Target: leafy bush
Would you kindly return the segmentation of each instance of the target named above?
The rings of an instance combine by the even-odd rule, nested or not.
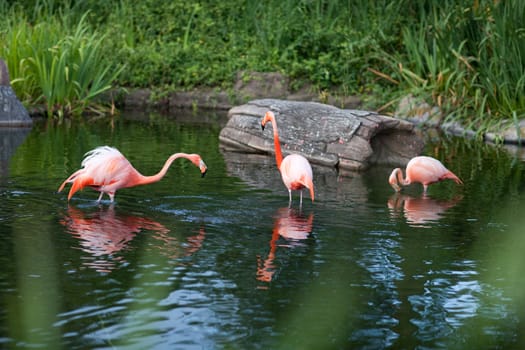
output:
[[[103,90],[112,82],[120,86],[187,90],[201,86],[230,88],[238,71],[279,71],[289,76],[295,89],[307,83],[320,91],[341,92],[345,94],[371,94],[368,109],[384,105],[395,106],[395,99],[413,93],[440,107],[449,117],[478,129],[503,119],[521,119],[525,113],[524,87],[525,47],[524,41],[525,3],[516,0],[504,1],[482,0],[477,1],[437,0],[411,1],[407,0],[339,1],[307,0],[227,1],[209,0],[196,3],[178,0],[94,0],[57,2],[52,0],[13,0],[0,6],[0,28],[3,44],[0,54],[10,56],[9,69],[17,84],[25,84],[17,90],[27,101],[45,100],[51,110],[55,104],[70,105],[61,97],[53,98],[38,90],[46,81],[52,85],[66,80],[42,71],[39,86],[27,66],[29,45],[19,45],[18,36],[35,35],[30,29],[37,27],[48,32],[47,45],[34,45],[36,50],[55,54],[54,58],[45,58],[45,66],[56,65],[55,71],[65,71],[61,58],[67,42],[72,40],[83,41],[82,48],[92,50],[100,72],[92,72],[92,77],[102,73],[104,82],[96,91]],[[33,66],[46,55],[35,51],[32,56]],[[68,54],[66,61],[81,55]],[[122,74],[109,74],[120,71],[115,67],[122,67]],[[11,18],[23,19],[14,23]],[[70,39],[64,38],[63,33],[70,35]],[[101,67],[113,67],[106,71]]]

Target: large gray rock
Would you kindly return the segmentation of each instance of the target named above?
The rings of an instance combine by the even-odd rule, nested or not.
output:
[[[30,117],[28,112],[19,100],[10,85],[10,81],[7,67],[4,61],[0,59],[0,127],[4,126],[15,127],[32,125],[32,120]]]
[[[275,113],[279,131],[283,154],[300,153],[315,164],[350,170],[363,170],[373,164],[384,164],[399,165],[406,164],[408,160],[421,152],[424,145],[422,138],[417,134],[412,123],[366,111],[340,109],[332,106],[314,102],[302,102],[271,99],[252,100],[244,105],[233,107],[228,113],[229,121],[221,131],[219,137],[223,149],[255,153],[274,153],[273,135],[271,127],[263,132],[260,123],[266,111],[270,110]]]

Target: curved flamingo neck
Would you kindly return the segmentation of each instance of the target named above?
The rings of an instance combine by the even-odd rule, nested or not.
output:
[[[283,159],[280,143],[277,125],[275,118],[272,114],[269,118],[273,126],[274,145],[277,168],[278,166],[279,170]]]
[[[137,184],[142,185],[148,184],[160,181],[166,174],[169,168],[175,159],[179,158],[183,158],[190,159],[190,155],[189,155],[185,153],[175,153],[168,158],[164,164],[162,168],[157,174],[149,176],[145,176],[139,173],[139,179]]]
[[[396,170],[396,179],[398,183],[399,184],[403,186],[409,185],[410,183],[410,182],[406,177],[406,175],[404,179],[403,177],[403,173],[402,169],[398,168]]]

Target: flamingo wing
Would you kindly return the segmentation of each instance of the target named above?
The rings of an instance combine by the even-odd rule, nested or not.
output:
[[[442,180],[448,178],[448,174],[451,173],[440,161],[434,158],[425,156],[420,156],[412,159],[408,164],[406,169],[407,179],[411,182],[419,182],[425,185],[428,185]]]
[[[78,191],[88,186],[102,192],[113,192],[120,188],[125,187],[129,181],[130,176],[135,172],[128,160],[116,149],[108,146],[103,146],[95,149],[87,153],[81,164],[82,168],[75,172],[67,179],[63,182],[58,191],[60,192],[68,182],[73,184],[68,195],[68,200]]]
[[[291,154],[284,158],[281,164],[280,169],[282,179],[286,187],[290,190],[299,190],[303,188],[308,188],[310,192],[311,198],[313,201],[314,199],[313,174],[311,166],[306,158],[297,154]]]

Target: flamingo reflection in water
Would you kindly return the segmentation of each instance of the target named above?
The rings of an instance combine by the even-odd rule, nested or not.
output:
[[[307,239],[312,230],[314,214],[310,213],[307,217],[303,215],[300,210],[296,210],[288,207],[279,208],[275,216],[275,220],[270,243],[270,250],[266,259],[263,261],[259,255],[257,258],[257,271],[256,276],[257,280],[264,282],[271,282],[276,270],[274,262],[276,255],[276,250],[278,246],[287,246],[292,247],[299,244],[299,241]],[[289,243],[280,245],[278,243],[281,236]]]
[[[160,223],[145,217],[119,214],[115,213],[114,206],[110,205],[107,209],[90,213],[86,213],[79,209],[69,206],[66,214],[60,222],[75,237],[79,239],[82,250],[93,256],[94,260],[84,262],[85,266],[91,267],[100,272],[110,272],[116,268],[116,264],[125,262],[123,257],[116,254],[126,248],[129,242],[133,240],[136,235],[145,230],[154,232],[152,237],[162,243],[157,246],[160,251],[164,250],[165,255],[170,258],[178,258],[180,251],[180,247],[174,247],[177,242],[176,238],[169,235],[170,230]],[[191,255],[200,248],[205,237],[205,229],[201,227],[197,235],[187,237],[187,242],[184,246],[184,255]]]
[[[423,195],[420,197],[414,197],[407,195],[401,194],[397,192],[389,198],[387,205],[391,212],[391,217],[397,217],[400,211],[403,210],[407,223],[414,225],[420,225],[439,221],[442,218],[445,211],[455,206],[462,198],[462,196],[457,196],[449,200],[439,200]]]

